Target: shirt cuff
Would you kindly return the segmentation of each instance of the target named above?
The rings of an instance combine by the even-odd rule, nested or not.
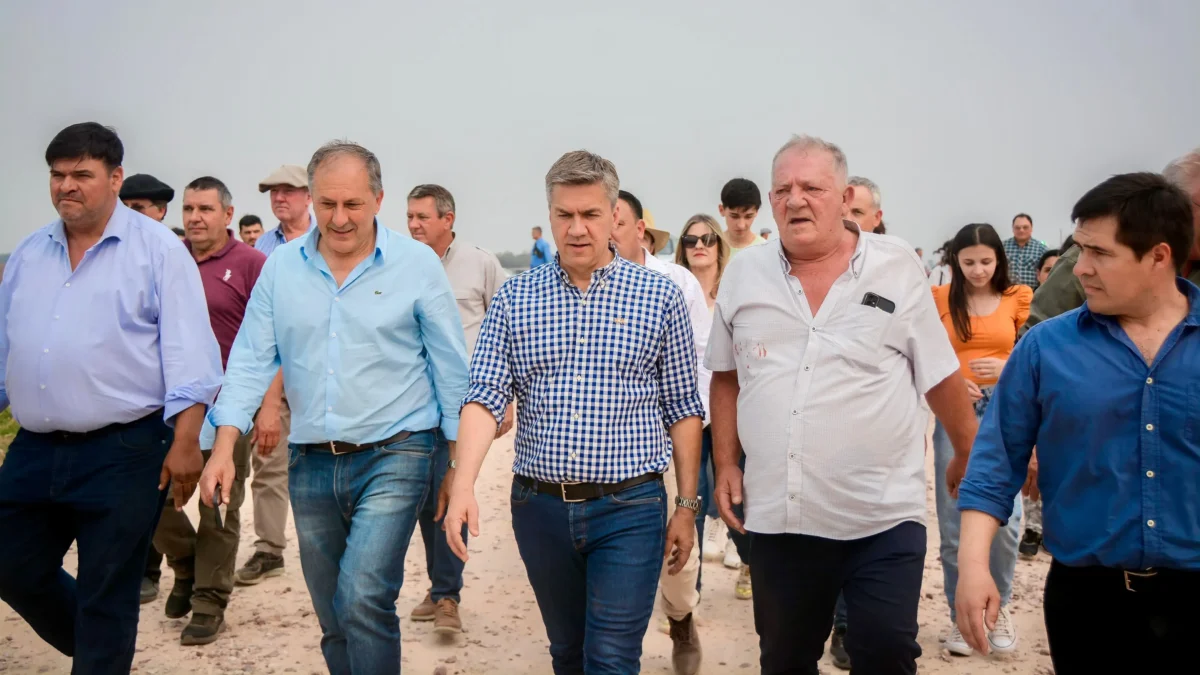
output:
[[[242,435],[246,434],[252,426],[253,420],[250,414],[218,405],[210,410],[206,418],[209,424],[217,428],[224,426],[231,426],[237,428]]]
[[[197,404],[201,404],[209,408],[213,405],[220,387],[220,381],[210,385],[204,384],[198,381],[193,381],[175,388],[166,394],[164,404],[164,421],[170,426],[174,426],[174,418],[180,413]]]
[[[969,510],[985,513],[995,518],[1001,523],[1001,527],[1007,524],[1012,515],[1015,497],[1006,499],[1001,497],[997,500],[996,495],[987,493],[964,480],[960,485],[957,507],[960,513]]]
[[[687,417],[694,416],[704,419],[705,415],[705,410],[698,393],[668,404],[663,408],[664,420],[665,425],[669,428],[679,421]]]
[[[716,357],[710,353],[705,355],[703,366],[711,372],[724,372],[736,370],[737,366],[736,362],[732,358]]]
[[[452,415],[444,413],[441,415],[440,429],[445,437],[449,441],[456,442],[457,438],[457,431],[459,427],[459,417],[457,413]]]
[[[503,423],[508,402],[505,396],[498,391],[488,386],[477,384],[472,384],[462,402],[460,409],[470,403],[478,403],[485,406],[492,414],[498,425]]]

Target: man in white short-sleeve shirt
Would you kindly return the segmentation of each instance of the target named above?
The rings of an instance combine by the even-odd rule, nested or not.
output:
[[[923,394],[949,431],[957,453],[945,477],[956,491],[977,426],[954,351],[940,322],[921,267],[912,248],[897,238],[863,233],[855,223],[842,220],[843,207],[851,197],[844,154],[833,144],[807,136],[794,138],[775,155],[770,200],[780,237],[766,245],[746,250],[731,263],[722,279],[705,363],[713,372],[710,409],[713,428],[717,502],[728,525],[742,529],[730,506],[745,497],[745,529],[754,533],[751,570],[762,673],[816,672],[839,592],[844,592],[851,627],[846,646],[857,673],[916,673],[918,604],[926,549]],[[737,467],[745,451],[745,473]]]

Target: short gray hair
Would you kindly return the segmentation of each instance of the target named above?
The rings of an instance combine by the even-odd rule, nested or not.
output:
[[[435,204],[439,218],[444,218],[448,213],[456,212],[456,208],[454,199],[451,193],[444,187],[434,184],[422,184],[413,188],[408,195],[407,200],[417,200],[429,197],[434,199]]]
[[[316,171],[323,163],[336,156],[343,155],[350,155],[358,158],[363,162],[368,172],[370,188],[373,194],[378,195],[382,192],[382,180],[380,163],[376,155],[359,144],[346,140],[335,140],[322,145],[313,155],[307,167],[307,174],[310,193],[313,192],[312,188]]]
[[[585,185],[602,184],[610,203],[615,206],[618,198],[619,188],[619,178],[615,166],[612,162],[586,150],[577,150],[565,154],[556,161],[545,176],[546,195],[549,202],[553,188],[557,185]]]
[[[829,153],[833,158],[836,171],[845,182],[848,172],[848,164],[845,154],[837,145],[816,137],[808,135],[795,135],[777,151],[772,161],[772,175],[779,158],[786,153],[793,150],[817,150]]]
[[[1184,190],[1189,196],[1200,180],[1200,147],[1172,161],[1163,171],[1163,176],[1172,183]]]
[[[847,185],[866,188],[870,193],[876,209],[881,208],[881,194],[880,189],[877,184],[867,178],[859,176],[852,176],[847,180]]]

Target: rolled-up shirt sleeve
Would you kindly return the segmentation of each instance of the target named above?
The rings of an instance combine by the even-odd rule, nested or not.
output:
[[[697,386],[697,370],[696,347],[691,321],[680,290],[672,284],[672,292],[668,297],[664,321],[664,337],[663,348],[660,353],[658,366],[660,381],[660,403],[663,413],[664,423],[669,427],[687,416],[704,417],[704,408]]]
[[[211,406],[222,383],[221,358],[220,350],[210,323],[205,294],[197,266],[186,248],[174,247],[167,250],[163,259],[158,289],[160,356],[165,387],[164,418],[170,425],[176,415],[196,404]]]
[[[507,283],[495,295],[485,314],[470,364],[470,384],[466,395],[461,402],[461,407],[473,402],[482,404],[492,413],[498,424],[502,423],[506,409],[513,396],[513,379],[508,359],[511,347],[511,336],[507,313],[508,299],[506,293]]]
[[[468,388],[468,366],[463,326],[452,287],[437,257],[430,255],[425,276],[426,287],[417,304],[417,316],[421,337],[433,382],[434,393],[439,405],[440,413],[439,427],[448,440],[457,441],[460,403]]]
[[[208,420],[213,427],[229,426],[236,427],[243,434],[249,430],[253,421],[253,415],[260,405],[268,387],[281,366],[274,325],[273,296],[278,257],[272,256],[267,261],[251,294],[242,323],[231,349],[224,380],[218,400],[208,416]]]
[[[1023,486],[1041,422],[1041,411],[1038,399],[1039,383],[1037,366],[1039,355],[1037,341],[1027,338],[1020,341],[1007,361],[983,419],[970,454],[966,475],[959,489],[958,507],[960,511],[972,510],[987,513],[1005,524],[1012,515],[1015,498]]]

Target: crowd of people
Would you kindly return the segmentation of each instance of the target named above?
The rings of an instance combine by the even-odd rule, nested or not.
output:
[[[705,555],[739,569],[734,595],[752,602],[763,674],[815,673],[828,641],[836,666],[867,674],[916,673],[919,598],[926,555],[926,431],[932,413],[937,516],[948,614],[943,645],[952,655],[1013,652],[1020,643],[1008,610],[1016,559],[1046,549],[1054,559],[1045,590],[1045,628],[1058,675],[1168,668],[1186,657],[1200,585],[1200,516],[1191,505],[1199,473],[1200,265],[1200,149],[1182,156],[1162,172],[1113,175],[1075,204],[1073,239],[1050,251],[1033,237],[1033,218],[1019,213],[1007,241],[989,223],[968,224],[942,247],[940,268],[926,269],[918,249],[885,232],[879,185],[850,173],[841,148],[811,135],[793,137],[774,154],[767,200],[778,235],[752,229],[764,201],[754,182],[736,177],[721,192],[717,218],[700,212],[683,223],[672,263],[655,256],[668,238],[607,159],[586,151],[567,152],[547,172],[544,186],[555,253],[535,226],[530,271],[509,278],[494,254],[457,239],[455,197],[442,185],[420,184],[407,192],[407,238],[377,220],[384,193],[380,159],[363,146],[339,140],[320,147],[306,166],[282,165],[261,181],[279,225],[246,215],[234,226],[233,193],[215,176],[196,177],[181,192],[182,243],[163,223],[176,193],[151,175],[123,176],[124,146],[111,128],[82,122],[56,134],[45,152],[57,220],[25,237],[9,259],[0,288],[0,401],[22,426],[0,470],[0,596],[81,673],[127,673],[132,667],[140,602],[157,598],[163,557],[175,574],[164,612],[189,619],[179,641],[199,646],[219,639],[234,589],[282,574],[288,506],[330,673],[398,674],[402,662],[398,600],[409,541],[421,529],[429,591],[409,616],[447,634],[462,632],[463,571],[480,524],[474,485],[492,441],[516,426],[510,505],[513,533],[544,623],[554,673],[636,673],[654,607],[661,600],[676,674],[699,673],[704,654],[696,617]],[[235,570],[248,478],[257,539],[253,554]],[[195,526],[181,511],[198,490],[200,520]],[[71,543],[79,544],[76,576],[61,566]],[[1103,649],[1095,641],[1097,620],[1107,627]]]

